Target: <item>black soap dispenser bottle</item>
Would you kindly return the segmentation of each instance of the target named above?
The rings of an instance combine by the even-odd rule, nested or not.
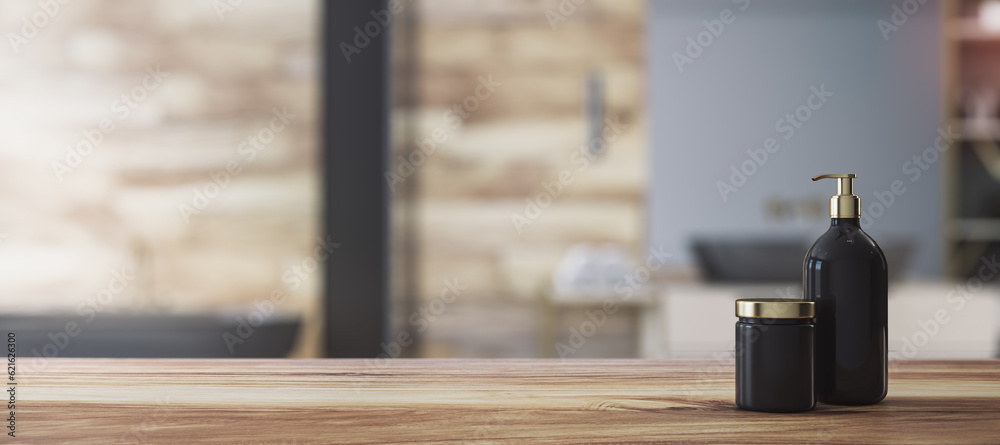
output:
[[[831,198],[830,207],[831,226],[807,251],[803,266],[804,288],[807,299],[815,303],[816,321],[815,344],[815,388],[818,401],[831,404],[850,405],[874,404],[882,400],[887,394],[887,263],[882,251],[872,238],[860,228],[860,198],[852,192],[855,174],[827,174],[814,177],[813,181],[829,178],[838,180],[837,193]]]

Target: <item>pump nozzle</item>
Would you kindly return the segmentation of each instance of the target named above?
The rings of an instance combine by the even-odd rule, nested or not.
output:
[[[853,193],[853,180],[858,176],[855,174],[824,174],[812,178],[813,181],[830,178],[837,179],[837,194],[832,197],[830,203],[830,218],[858,218],[860,215],[860,198]]]

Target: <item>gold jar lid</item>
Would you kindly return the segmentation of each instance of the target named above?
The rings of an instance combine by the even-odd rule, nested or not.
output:
[[[815,317],[815,313],[814,302],[800,299],[761,298],[759,299],[742,299],[736,300],[736,314],[738,317],[751,318],[776,318],[780,319],[793,318],[811,318]]]

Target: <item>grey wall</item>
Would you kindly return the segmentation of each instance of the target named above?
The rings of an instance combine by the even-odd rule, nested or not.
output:
[[[745,10],[739,10],[746,2],[726,0],[650,1],[648,36],[648,82],[651,137],[651,190],[649,194],[649,244],[666,246],[680,262],[691,261],[690,236],[789,236],[815,239],[829,226],[827,218],[774,220],[764,211],[767,198],[827,200],[835,191],[835,181],[811,182],[810,177],[824,173],[857,173],[856,191],[865,210],[875,201],[874,192],[890,190],[891,182],[900,179],[907,190],[896,196],[892,205],[865,229],[878,241],[909,237],[919,245],[908,270],[932,277],[941,273],[941,158],[914,181],[915,174],[904,172],[904,164],[933,144],[940,124],[940,29],[937,2],[926,2],[885,40],[877,22],[891,23],[893,1],[823,0],[797,1],[751,0]],[[761,148],[769,136],[780,146],[735,193],[722,200],[716,181],[729,182],[732,167],[751,159],[745,150]],[[706,29],[701,21],[718,19],[722,10],[731,9],[734,20],[680,73],[672,55],[685,52],[687,39]],[[776,121],[805,103],[812,87],[823,85],[834,94],[787,140],[776,128]]]

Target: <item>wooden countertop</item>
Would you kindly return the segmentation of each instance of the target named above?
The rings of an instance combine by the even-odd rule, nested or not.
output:
[[[734,405],[733,361],[571,360],[398,360],[386,362],[359,360],[51,359],[42,371],[33,371],[30,358],[18,363],[17,437],[0,439],[0,443],[44,443],[105,444],[109,443],[262,444],[429,442],[594,443],[900,443],[917,444],[1000,443],[1000,361],[912,361],[892,364],[888,397],[878,405],[855,407],[820,405],[814,411],[795,414],[774,414],[740,411]]]

